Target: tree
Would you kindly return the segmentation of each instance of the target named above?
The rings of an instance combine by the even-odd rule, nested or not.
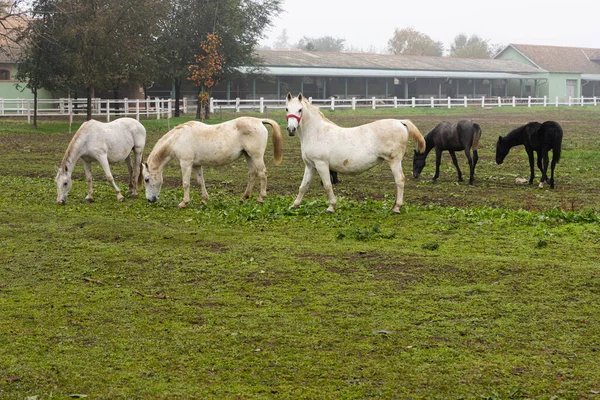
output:
[[[316,38],[312,38],[304,36],[295,46],[299,50],[311,51],[326,52],[343,52],[345,45],[344,46],[345,39],[336,38],[329,36],[325,36]]]
[[[289,39],[287,33],[287,29],[284,28],[281,33],[276,39],[272,47],[276,50],[289,50],[291,47],[289,43]]]
[[[65,87],[69,89],[84,89],[87,96],[87,118],[91,120],[91,100],[96,90],[112,89],[122,82],[135,82],[146,77],[149,70],[147,66],[152,65],[154,52],[149,50],[157,32],[157,19],[163,12],[163,0],[148,0],[142,3],[135,0],[105,0],[101,2],[72,0],[35,0],[32,5],[32,15],[41,21],[39,28],[30,31],[31,35],[25,39],[38,46],[38,50],[29,52],[29,61],[38,63],[59,55],[60,75],[64,76]],[[44,67],[29,65],[29,73],[39,76],[42,72],[33,70]],[[41,79],[38,84],[45,85],[49,83]],[[57,52],[53,56],[50,52]]]
[[[488,41],[483,39],[476,35],[469,36],[468,38],[466,34],[462,33],[455,37],[450,50],[450,57],[467,58],[490,58],[492,54]]]
[[[194,63],[194,56],[197,52],[198,43],[205,39],[209,33],[218,34],[222,40],[222,54],[227,54],[227,63],[222,65],[222,79],[232,79],[239,74],[236,68],[242,65],[257,65],[253,50],[264,35],[264,31],[271,23],[271,18],[281,12],[281,0],[170,0],[170,10],[162,22],[162,26],[158,41],[162,50],[161,71],[162,78],[172,81],[175,92],[175,116],[179,115],[179,102],[181,86],[188,76],[188,66]]]
[[[20,51],[19,39],[22,32],[27,26],[27,15],[25,10],[26,0],[0,0],[0,54],[12,59],[17,58]]]
[[[427,35],[420,32],[412,28],[405,28],[400,30],[396,28],[392,38],[388,42],[388,49],[393,54],[409,55],[428,56],[442,56],[444,49],[442,42],[437,42]]]
[[[30,89],[34,95],[34,127],[37,127],[38,95],[38,89],[45,88],[50,91],[66,87],[66,78],[68,66],[64,61],[61,48],[47,33],[48,19],[51,14],[52,4],[39,4],[38,11],[40,13],[39,17],[32,20],[23,31],[19,41],[21,45],[21,57],[19,61],[16,78],[21,82],[16,86]]]
[[[188,69],[190,76],[187,78],[194,83],[199,88],[197,118],[202,118],[202,108],[204,108],[204,115],[208,119],[208,103],[212,88],[219,82],[225,61],[225,59],[219,51],[219,47],[221,44],[221,39],[218,34],[210,33],[204,41],[200,43],[201,54],[195,54],[195,63],[189,66]]]

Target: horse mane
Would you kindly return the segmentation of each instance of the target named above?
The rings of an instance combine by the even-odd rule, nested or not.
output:
[[[79,141],[80,136],[82,135],[83,129],[87,126],[90,121],[85,121],[80,127],[73,136],[70,142],[64,155],[60,165],[60,169],[62,169],[70,163],[72,155],[74,151],[75,144]]]
[[[505,138],[509,140],[514,139],[521,138],[523,134],[523,132],[529,124],[526,124],[514,129],[508,133],[505,137]]]
[[[313,105],[304,97],[302,100],[302,103],[306,106],[315,110],[322,118],[324,120],[327,122],[336,126],[339,126],[333,122],[326,117],[325,116],[320,110],[319,108]]]

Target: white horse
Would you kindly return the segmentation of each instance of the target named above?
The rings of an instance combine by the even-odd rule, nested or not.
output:
[[[192,121],[179,125],[164,135],[156,144],[148,157],[147,163],[142,164],[146,197],[151,202],[157,202],[163,181],[162,173],[166,164],[174,158],[178,160],[181,168],[184,192],[183,201],[179,204],[179,208],[185,207],[190,201],[189,189],[192,169],[196,172],[197,180],[201,187],[203,203],[208,202],[208,196],[203,175],[203,166],[224,166],[244,156],[248,167],[248,184],[242,200],[248,199],[253,188],[256,176],[260,177],[260,191],[257,202],[262,203],[266,195],[267,177],[264,156],[268,139],[268,131],[264,124],[272,126],[272,132],[275,165],[279,165],[282,159],[283,145],[281,130],[278,124],[274,120],[249,117],[242,117],[219,124],[209,125],[196,121]]]
[[[409,137],[416,143],[419,151],[425,151],[425,140],[415,125],[409,120],[386,119],[351,128],[342,128],[327,119],[316,107],[312,105],[300,94],[293,98],[288,92],[286,107],[288,125],[287,130],[292,137],[298,129],[305,169],[298,195],[291,207],[298,207],[315,173],[319,174],[329,202],[328,213],[334,212],[337,200],[333,192],[329,172],[334,171],[342,173],[357,174],[366,171],[384,160],[390,163],[396,186],[396,197],[392,211],[399,214],[403,199],[405,179],[401,163],[406,150]]]
[[[65,203],[69,192],[72,186],[72,174],[74,167],[80,158],[83,162],[88,190],[86,198],[88,202],[93,202],[92,175],[91,163],[94,159],[100,164],[109,182],[116,192],[118,201],[123,201],[120,188],[116,185],[108,164],[125,160],[129,173],[129,189],[132,197],[137,198],[137,187],[141,187],[141,166],[146,137],[146,131],[143,125],[133,118],[121,118],[105,124],[92,119],[83,123],[73,137],[66,151],[55,179],[58,194],[57,203],[61,205]],[[135,155],[134,167],[132,168],[130,156],[132,150]]]

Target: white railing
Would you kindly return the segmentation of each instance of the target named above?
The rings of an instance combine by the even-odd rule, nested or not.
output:
[[[174,108],[174,99],[162,99],[157,97],[142,99],[106,99],[92,98],[92,116],[106,118],[107,122],[116,117],[129,116],[137,119],[144,118],[154,118],[158,119],[162,117],[171,118]],[[85,116],[87,112],[87,99],[60,98],[62,99],[39,99],[37,113],[38,117],[66,117]],[[29,124],[34,113],[34,99],[4,99],[0,98],[0,117],[26,117]],[[179,101],[181,109],[184,114],[188,112],[188,102],[185,98]]]
[[[466,97],[456,98],[437,98],[433,97],[401,99],[396,97],[390,98],[350,98],[344,99],[332,97],[328,99],[317,99],[309,98],[310,102],[322,108],[327,108],[331,110],[343,109],[372,108],[370,109],[412,107],[447,108],[466,107],[475,106],[484,108],[493,107],[534,107],[585,106],[598,106],[598,97],[580,97],[574,98],[570,97],[562,98],[556,97],[551,99],[545,96],[541,98],[506,96],[500,97],[494,96]],[[220,110],[234,110],[238,112],[245,110],[256,110],[262,113],[271,109],[285,109],[285,100],[259,99],[249,99],[221,100],[210,98],[210,113]]]

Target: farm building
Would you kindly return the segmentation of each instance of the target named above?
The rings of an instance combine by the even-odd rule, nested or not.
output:
[[[550,98],[579,97],[594,97],[600,95],[600,49],[569,47],[546,46],[511,44],[497,55],[495,59],[513,60],[536,68],[540,71],[535,75],[538,82],[538,97],[546,95]],[[510,84],[515,86],[515,81]]]
[[[446,57],[431,57],[352,53],[338,53],[295,51],[258,50],[257,54],[262,66],[262,75],[256,75],[222,84],[213,92],[214,97],[221,99],[244,98],[281,98],[288,92],[301,92],[310,97],[321,98],[367,98],[371,97],[426,98],[501,96],[565,98],[584,96],[596,96],[600,91],[600,49],[588,49],[564,47],[521,45],[509,45],[494,59],[465,59]]]
[[[4,19],[1,28],[3,35],[0,35],[0,99],[32,99],[35,95],[28,89],[24,89],[24,84],[17,87],[18,80],[15,77],[17,73],[17,62],[21,56],[21,52],[20,48],[14,41],[19,33],[19,29],[27,24],[27,19],[13,17]],[[51,98],[51,93],[42,89],[38,91],[39,98]]]
[[[532,76],[539,72],[538,68],[511,60],[471,59],[354,53],[342,53],[259,50],[256,55],[261,61],[263,75],[250,79],[241,79],[222,86],[212,94],[217,98],[280,98],[288,92],[301,92],[310,97],[321,98],[337,97],[342,98],[397,97],[401,98],[420,97],[457,97],[506,96],[514,94],[509,92],[509,80],[525,80],[532,83],[532,87],[536,86],[536,79]]]

